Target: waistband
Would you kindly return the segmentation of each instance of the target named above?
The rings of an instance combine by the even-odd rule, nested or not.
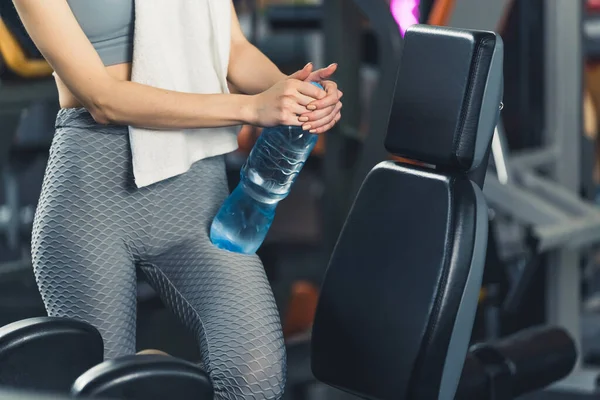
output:
[[[63,128],[67,127],[80,128],[126,128],[125,126],[115,125],[102,125],[96,122],[87,109],[83,108],[65,108],[58,111],[55,123],[55,128]]]

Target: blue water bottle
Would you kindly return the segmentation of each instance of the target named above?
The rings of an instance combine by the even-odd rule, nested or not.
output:
[[[319,135],[310,133],[297,126],[279,126],[271,128],[265,128],[258,139],[240,173],[241,179],[238,185],[222,205],[211,226],[210,237],[213,244],[219,248],[237,253],[250,254],[255,253],[262,244],[273,221],[277,204],[289,194],[291,187],[316,143]],[[316,86],[323,88],[317,83],[312,83]]]

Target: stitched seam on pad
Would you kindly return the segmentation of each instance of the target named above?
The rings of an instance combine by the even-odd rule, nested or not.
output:
[[[194,307],[189,303],[185,297],[175,286],[162,270],[155,265],[151,263],[145,262],[141,268],[150,267],[164,279],[170,284],[170,288],[180,297],[187,306],[191,308],[196,316],[200,324],[203,338],[206,343],[207,347],[207,361],[208,362],[204,363],[210,378],[212,382],[215,389],[224,390],[216,384],[211,372],[212,367],[211,366],[212,364],[210,360],[211,356],[210,342],[209,341],[206,334],[206,330],[201,317]]]
[[[458,158],[456,154],[458,147],[458,145],[462,142],[462,138],[464,134],[464,126],[466,119],[467,111],[466,105],[468,105],[473,95],[474,87],[475,85],[473,81],[474,76],[481,61],[483,50],[482,50],[490,39],[486,38],[477,46],[475,60],[472,64],[469,72],[467,93],[463,102],[461,112],[458,128],[459,135],[455,136],[455,141],[453,145],[454,149],[454,155],[456,158],[459,165]]]

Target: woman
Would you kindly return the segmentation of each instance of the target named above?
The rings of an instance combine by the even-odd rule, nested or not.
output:
[[[244,38],[233,5],[223,0],[197,0],[199,5],[224,6],[232,23],[227,25],[229,63],[226,67],[227,83],[240,94],[228,94],[226,89],[207,94],[183,93],[131,82],[134,14],[133,0],[13,0],[28,32],[55,72],[61,106],[34,226],[31,253],[38,285],[49,315],[82,319],[96,326],[103,336],[107,359],[135,353],[136,269],[141,270],[173,312],[197,335],[203,361],[219,399],[280,398],[283,392],[285,357],[279,317],[259,258],[224,252],[209,244],[208,226],[227,193],[223,154],[236,149],[230,137],[220,128],[243,124],[266,126],[282,124],[301,126],[314,133],[326,132],[340,119],[341,95],[335,83],[326,80],[335,71],[336,65],[315,72],[310,65],[288,77]],[[144,141],[132,152],[131,138],[149,138],[168,134],[188,145],[185,153],[161,161],[179,165],[177,170],[155,166],[144,155]],[[135,170],[136,161],[145,161],[150,173],[143,176]],[[199,26],[208,26],[207,15],[198,15]],[[322,81],[324,92],[306,81]],[[139,128],[142,136],[130,135]]]

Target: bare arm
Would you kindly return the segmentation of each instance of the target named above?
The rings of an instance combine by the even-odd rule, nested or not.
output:
[[[232,0],[231,3],[232,26],[230,59],[228,71],[228,81],[231,87],[236,93],[255,94],[263,92],[279,82],[291,78],[311,82],[320,82],[325,89],[326,95],[322,94],[307,104],[307,110],[301,114],[299,121],[303,123],[303,128],[313,133],[322,133],[332,128],[340,119],[342,105],[340,101],[342,93],[334,82],[327,80],[337,71],[337,64],[332,64],[325,68],[314,71],[312,65],[308,64],[304,69],[289,76],[283,74],[271,60],[247,40],[242,30]]]
[[[160,129],[194,128],[227,126],[245,123],[257,123],[256,100],[253,96],[216,94],[206,95],[179,93],[130,82],[119,81],[110,77],[101,60],[74,17],[66,0],[13,0],[19,14],[29,34],[50,65],[69,89],[100,123],[114,123]]]
[[[247,40],[241,28],[233,2],[231,2],[232,24],[230,58],[228,70],[228,80],[237,90],[250,95],[260,93],[268,89],[280,81],[289,77],[282,73],[272,61],[251,43]]]

